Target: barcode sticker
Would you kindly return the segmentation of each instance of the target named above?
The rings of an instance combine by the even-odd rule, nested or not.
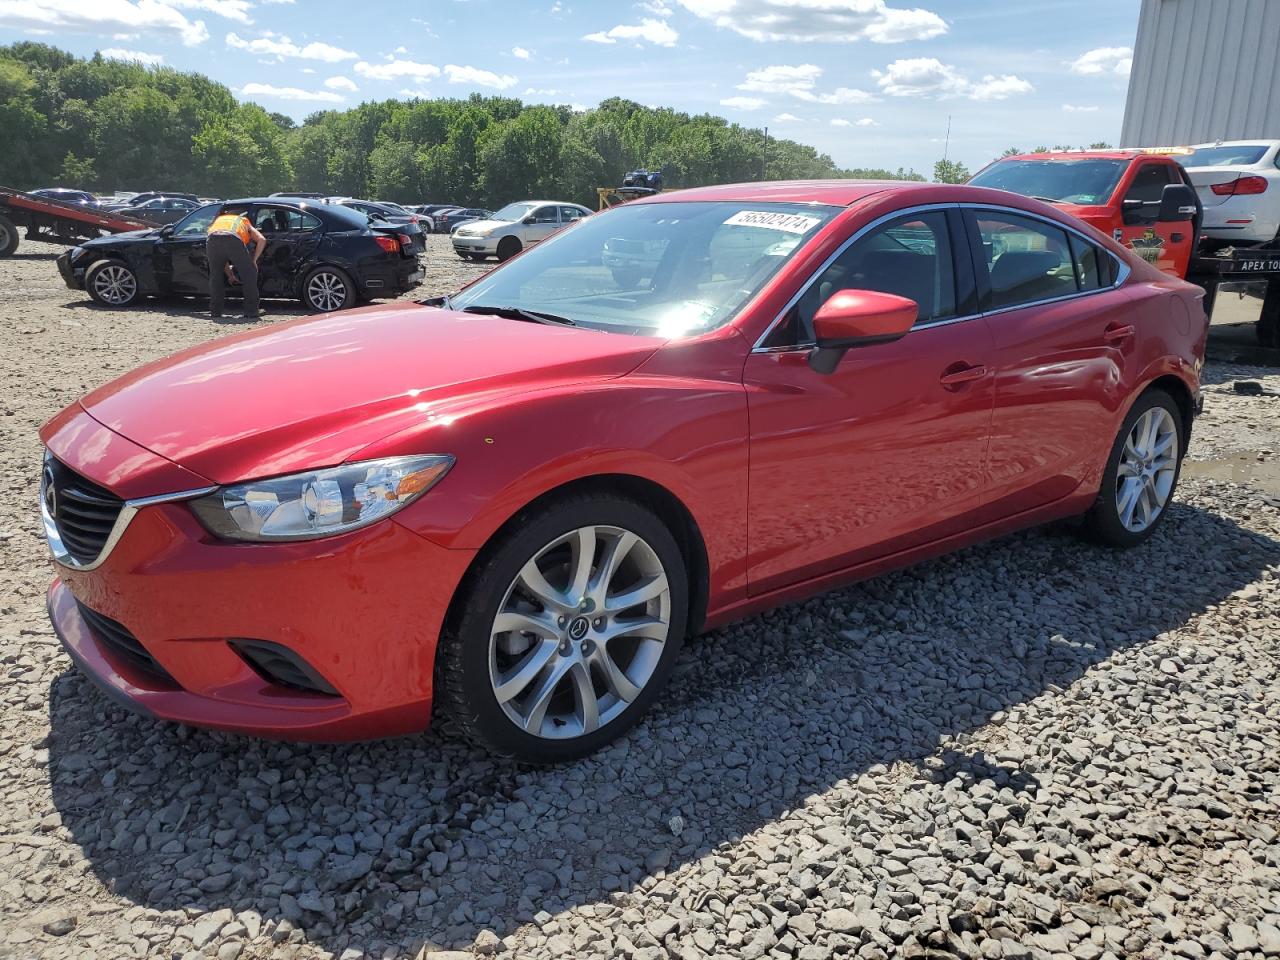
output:
[[[740,211],[723,222],[727,225],[745,226],[776,230],[796,234],[805,234],[822,222],[820,218],[805,215],[763,211]]]

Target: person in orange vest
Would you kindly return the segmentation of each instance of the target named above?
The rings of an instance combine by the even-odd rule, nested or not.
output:
[[[243,291],[243,318],[256,319],[266,312],[259,307],[258,274],[257,265],[265,249],[266,241],[262,233],[254,227],[246,215],[232,212],[224,212],[214,219],[207,232],[206,249],[209,267],[210,312],[212,317],[221,317],[224,305],[227,279],[231,269],[238,275]]]

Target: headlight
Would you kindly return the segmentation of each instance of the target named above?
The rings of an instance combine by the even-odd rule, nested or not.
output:
[[[285,541],[321,538],[361,528],[396,513],[434,486],[449,471],[455,459],[447,454],[382,459],[227,486],[191,502],[192,509],[203,524],[214,534],[225,539],[252,541]]]

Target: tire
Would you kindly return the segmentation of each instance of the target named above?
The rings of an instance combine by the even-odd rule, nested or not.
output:
[[[16,251],[19,241],[17,226],[6,216],[0,215],[0,258],[8,257]]]
[[[348,274],[340,268],[324,264],[312,270],[304,279],[301,290],[301,298],[307,307],[316,312],[333,312],[354,306],[357,301],[356,289]]]
[[[101,305],[115,308],[131,306],[141,299],[140,287],[136,273],[131,266],[119,259],[104,259],[92,264],[86,271],[84,285],[91,298]]]
[[[688,583],[684,561],[672,533],[654,513],[635,501],[612,495],[574,495],[519,518],[469,575],[442,636],[437,656],[436,699],[440,711],[460,725],[467,738],[493,753],[536,765],[561,762],[587,755],[621,735],[644,714],[667,681],[682,644],[687,623]],[[570,578],[584,544],[590,543],[592,559],[585,590],[576,589]],[[604,607],[606,597],[616,598],[633,591],[645,600],[625,609]],[[630,542],[616,567],[607,562],[623,540]],[[497,629],[501,620],[533,629]]]
[[[521,241],[515,237],[508,236],[501,239],[498,244],[497,249],[497,258],[501,263],[513,257],[521,251],[522,247]]]
[[[1135,547],[1150,538],[1164,519],[1175,490],[1186,445],[1185,425],[1179,407],[1170,395],[1162,390],[1153,388],[1141,395],[1127,415],[1109,454],[1099,495],[1086,517],[1085,530],[1095,541],[1118,548]],[[1154,439],[1148,439],[1147,432],[1154,425]],[[1152,458],[1151,447],[1159,452]]]

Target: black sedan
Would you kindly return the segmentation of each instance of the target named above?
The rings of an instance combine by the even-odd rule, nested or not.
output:
[[[208,228],[218,213],[233,212],[247,215],[268,240],[260,262],[259,283],[262,297],[300,300],[314,311],[334,311],[376,298],[396,297],[419,286],[424,275],[411,238],[398,225],[370,223],[364,215],[348,208],[279,198],[232,200],[199,208],[175,225],[99,238],[67,251],[57,259],[59,269],[69,288],[86,290],[97,303],[115,307],[131,306],[147,295],[208,295],[208,266],[205,243]]]
[[[181,197],[157,197],[140,204],[131,204],[113,211],[116,215],[161,224],[176,223],[201,206],[198,201]]]
[[[492,211],[479,208],[456,208],[446,212],[442,215],[436,217],[436,228],[438,232],[447,232],[451,233],[453,229],[464,223],[480,220],[487,219],[492,215]]]
[[[41,188],[30,191],[30,195],[80,206],[98,206],[98,201],[94,196],[86,191],[66,188]]]

